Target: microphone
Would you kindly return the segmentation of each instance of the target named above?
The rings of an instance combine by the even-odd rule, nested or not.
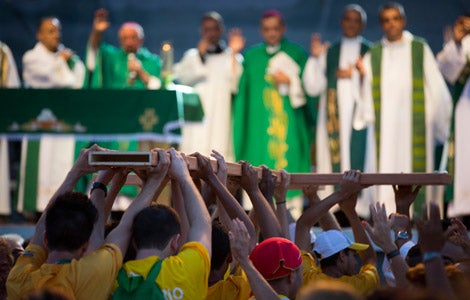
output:
[[[135,71],[129,71],[128,74],[128,82],[129,84],[133,84],[134,81],[137,77],[137,72]],[[136,58],[135,53],[129,53],[127,57],[128,59],[128,61],[137,59]]]

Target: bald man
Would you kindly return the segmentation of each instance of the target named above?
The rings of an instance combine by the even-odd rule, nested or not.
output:
[[[98,9],[95,14],[92,31],[88,42],[86,63],[88,71],[86,85],[93,88],[112,88],[123,89],[127,88],[136,89],[159,89],[161,85],[160,75],[161,61],[158,55],[152,53],[147,49],[142,47],[144,40],[144,30],[140,24],[133,22],[127,22],[122,25],[118,32],[118,36],[120,48],[102,42],[102,35],[109,27],[108,12],[104,9]]]

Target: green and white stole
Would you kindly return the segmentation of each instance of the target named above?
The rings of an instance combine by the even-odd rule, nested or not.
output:
[[[336,72],[339,67],[339,63],[341,43],[338,42],[329,48],[327,55],[327,63],[326,74],[328,82],[327,87],[327,98],[326,108],[327,112],[326,117],[329,147],[331,159],[332,172],[341,172],[340,126],[341,122],[339,116],[337,93],[337,81]],[[350,141],[350,149],[351,169],[363,170],[364,162],[366,135],[366,130],[355,131],[351,126],[352,132]],[[361,43],[360,55],[364,55],[370,47],[370,42],[363,40]]]
[[[411,45],[412,77],[412,172],[426,172],[426,137],[425,114],[425,106],[424,83],[423,75],[424,71],[424,40],[415,37],[412,41]],[[382,47],[381,43],[378,43],[370,49],[371,56],[372,76],[372,92],[374,104],[375,118],[375,125],[377,160],[377,166],[379,166],[380,156],[380,141],[381,119],[381,75]],[[415,201],[415,207],[420,207],[425,200],[425,194],[423,188]]]
[[[448,163],[447,167],[448,173],[454,175],[455,151],[455,108],[464,88],[467,81],[470,77],[470,61],[467,57],[467,62],[460,74],[454,85],[452,93],[453,103],[453,107],[450,133],[449,142]],[[454,190],[454,184],[453,184],[446,187],[445,198],[447,202],[453,200]]]

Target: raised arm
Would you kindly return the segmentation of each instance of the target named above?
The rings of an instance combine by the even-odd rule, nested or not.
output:
[[[258,174],[248,162],[243,161],[241,164],[242,166],[242,171],[241,184],[247,193],[253,205],[253,209],[256,214],[256,217],[262,234],[264,238],[274,237],[278,237],[282,236],[282,231],[273,210],[268,203],[268,202],[264,197],[258,185]]]
[[[169,150],[171,161],[169,172],[170,177],[179,184],[184,201],[186,211],[190,227],[188,235],[188,241],[195,241],[199,242],[205,246],[210,256],[211,254],[211,223],[210,216],[203,200],[195,185],[189,173],[186,160],[179,152],[172,148]]]
[[[217,196],[218,210],[221,220],[225,226],[229,227],[232,220],[237,218],[241,220],[245,225],[251,238],[251,244],[254,248],[256,242],[255,237],[255,231],[254,226],[246,213],[241,206],[228,190],[223,183],[224,179],[221,180],[213,171],[209,159],[197,153],[195,155],[197,158],[200,172],[199,173],[201,177],[211,188],[216,195]],[[226,178],[226,168],[225,161],[222,155],[216,151],[211,154],[216,158],[218,165],[218,171],[225,170],[225,175],[220,175]]]
[[[281,170],[280,173],[281,177],[280,180],[280,184],[274,188],[274,195],[276,206],[275,213],[281,227],[283,235],[286,239],[292,240],[290,236],[289,227],[288,217],[288,213],[286,205],[286,199],[287,189],[290,183],[290,175],[286,170]]]
[[[149,167],[147,170],[147,177],[141,191],[136,198],[130,205],[124,213],[118,226],[109,233],[105,241],[107,243],[112,243],[119,247],[123,255],[126,251],[131,237],[131,230],[135,217],[141,210],[150,205],[150,204],[158,195],[161,190],[160,185],[164,182],[170,163],[167,155],[164,150],[159,149],[155,151],[158,153],[158,161],[156,167]]]
[[[248,232],[242,221],[236,219],[231,223],[229,235],[232,255],[239,263],[241,268],[244,270],[255,298],[259,300],[264,299],[280,299],[276,292],[254,266],[249,258],[249,255],[252,249],[247,241],[249,241],[250,237]]]
[[[321,228],[325,231],[334,229],[338,230],[342,230],[334,215],[328,210],[328,211],[323,214],[318,221]],[[303,192],[304,196],[308,199],[309,203],[309,207],[312,206],[318,205],[321,201],[317,194],[318,186],[313,184],[306,186],[303,190]]]
[[[400,254],[399,249],[392,239],[390,233],[391,225],[388,221],[384,204],[377,203],[375,205],[371,204],[370,207],[371,216],[373,221],[373,226],[364,221],[363,224],[367,232],[376,245],[380,247],[386,255],[386,259],[390,262],[391,268],[396,282],[396,286],[401,287],[407,286],[408,283],[406,278],[406,274],[408,270],[408,266],[403,258]]]
[[[445,238],[441,224],[440,219],[439,207],[435,204],[431,203],[429,206],[429,218],[426,208],[423,208],[422,219],[416,218],[415,223],[417,227],[419,239],[418,242],[420,248],[423,255],[423,262],[425,266],[426,280],[426,287],[440,294],[444,294],[449,299],[456,299],[455,295],[446,273],[441,255],[441,251],[445,242]]]
[[[396,210],[397,213],[405,215],[410,219],[410,208],[417,196],[421,188],[420,184],[413,189],[413,186],[407,185],[409,186],[401,185],[395,186],[394,184],[393,188],[395,196]]]
[[[176,180],[171,180],[171,195],[172,205],[180,217],[181,223],[181,235],[180,239],[181,245],[187,242],[190,227],[186,211],[183,196],[179,185]]]
[[[349,186],[351,193],[346,199],[339,204],[341,209],[345,214],[349,222],[353,232],[354,236],[355,242],[369,245],[368,249],[358,252],[361,259],[364,264],[371,264],[375,266],[377,262],[377,259],[375,251],[366,233],[356,212],[355,208],[357,201],[357,197],[359,192],[362,188],[359,182],[360,176],[360,172],[351,170],[345,173],[345,178],[348,178],[351,184]]]
[[[88,254],[99,248],[104,243],[105,224],[110,214],[112,206],[117,194],[125,181],[128,171],[121,169],[108,169],[100,171],[94,185],[96,184],[106,187],[112,179],[112,184],[110,189],[106,195],[102,189],[92,188],[91,193],[91,200],[97,209],[98,213],[98,219],[94,226],[90,239],[90,245],[87,250]]]
[[[94,16],[93,25],[91,33],[89,39],[89,46],[93,49],[97,49],[99,46],[101,42],[103,32],[107,30],[109,28],[110,24],[109,20],[108,19],[108,11],[103,8],[99,8],[101,9],[96,10]]]
[[[311,251],[310,234],[310,228],[320,220],[327,213],[330,208],[353,195],[351,194],[357,193],[358,183],[353,180],[349,171],[343,175],[343,178],[340,184],[340,189],[334,192],[326,198],[315,205],[310,206],[301,216],[296,223],[295,242],[300,249],[309,252]]]
[[[43,239],[43,235],[45,230],[45,221],[48,208],[49,208],[58,196],[63,194],[63,193],[72,191],[78,181],[82,176],[87,174],[92,173],[98,170],[97,168],[88,164],[88,153],[91,151],[104,151],[108,149],[101,148],[96,144],[87,149],[82,149],[79,156],[77,160],[58,189],[52,197],[36,225],[35,232],[31,240],[31,244],[35,244],[44,247]]]

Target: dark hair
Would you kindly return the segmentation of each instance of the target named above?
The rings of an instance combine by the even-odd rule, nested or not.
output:
[[[230,247],[230,243],[227,228],[220,222],[216,220],[212,224],[212,243],[211,270],[215,270],[219,269],[227,258],[231,251]]]
[[[400,16],[404,19],[406,19],[406,16],[404,8],[400,3],[394,2],[389,2],[379,7],[379,22],[383,21],[382,20],[382,15],[383,11],[390,9],[395,9],[399,12]]]
[[[54,250],[69,251],[73,251],[78,249],[86,243],[89,239],[98,216],[97,210],[86,194],[75,192],[68,192],[59,196],[46,212],[46,218],[45,231],[49,249]]]
[[[8,243],[4,238],[0,237],[0,299],[6,299],[7,297],[6,284],[9,273],[13,265],[13,257],[11,253],[11,249]]]
[[[320,259],[320,265],[322,269],[324,269],[328,267],[334,266],[336,265],[342,251],[344,251],[345,250],[341,250],[341,251],[334,254],[326,258],[324,258]]]
[[[409,267],[413,267],[422,262],[422,254],[420,248],[418,244],[417,244],[412,247],[409,250],[405,259],[405,260]]]
[[[133,229],[133,237],[135,241],[137,249],[154,248],[161,250],[165,248],[172,237],[180,232],[181,223],[178,215],[174,209],[165,205],[158,204],[147,207],[138,213],[134,220]]]

